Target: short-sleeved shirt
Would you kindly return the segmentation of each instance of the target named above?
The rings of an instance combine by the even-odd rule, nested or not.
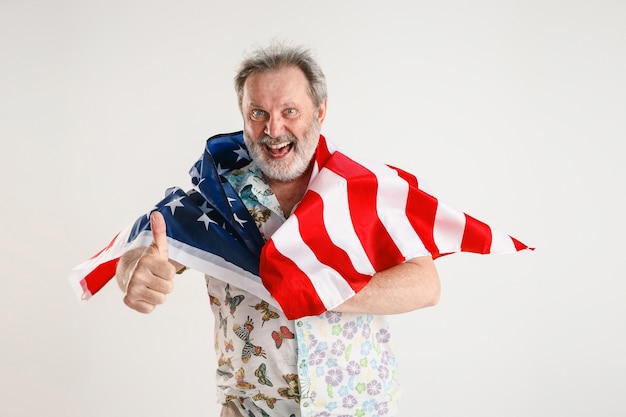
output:
[[[391,344],[391,333],[385,316],[343,313],[330,311],[318,316],[306,317],[294,321],[286,319],[280,310],[266,301],[216,278],[207,276],[207,287],[215,320],[215,348],[218,361],[217,374],[218,402],[233,402],[245,416],[259,417],[370,416],[396,416],[399,388],[395,376],[396,360]],[[252,163],[244,168],[231,173],[227,177],[250,212],[266,241],[286,219],[276,198],[257,167]]]

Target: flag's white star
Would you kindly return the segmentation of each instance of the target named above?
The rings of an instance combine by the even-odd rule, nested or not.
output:
[[[218,164],[217,167],[216,166],[219,175],[222,175],[228,172],[229,170],[225,168],[222,168],[221,164]]]
[[[171,194],[175,192],[180,188],[178,187],[171,187],[167,189],[165,195],[166,193],[166,196]]]
[[[231,208],[232,206],[232,202],[236,201],[236,199],[228,197],[227,198],[228,202],[230,206]]]
[[[197,184],[193,185],[193,187],[192,188],[199,193],[200,193],[200,184],[206,179],[202,178],[198,180]]]
[[[235,221],[236,221],[243,227],[244,224],[248,222],[245,220],[239,219],[236,214],[236,213],[233,214]]]
[[[242,147],[240,145],[238,149],[233,152],[236,154],[237,154],[237,161],[244,159],[248,160],[249,158],[248,152]]]
[[[202,212],[207,214],[215,210],[209,206],[207,201],[204,201],[200,207],[200,208]]]
[[[170,209],[171,210],[171,214],[174,215],[176,207],[184,207],[184,205],[180,202],[181,198],[177,198],[173,200],[166,204]]]
[[[208,232],[209,225],[210,223],[214,223],[216,224],[218,223],[211,219],[210,219],[208,215],[206,214],[204,214],[198,218],[197,221],[202,222],[205,224],[205,227]]]

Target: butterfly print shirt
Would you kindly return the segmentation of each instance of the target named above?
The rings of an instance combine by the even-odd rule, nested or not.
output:
[[[251,294],[216,278],[207,276],[207,287],[215,319],[215,349],[218,362],[217,373],[218,400],[222,403],[231,402],[239,408],[243,415],[255,417],[390,416],[396,415],[399,388],[395,379],[396,359],[391,347],[389,327],[384,316],[362,315],[331,312],[292,321],[285,318],[279,309]],[[233,172],[226,177],[237,191],[266,239],[286,220],[277,200],[255,165],[251,164],[241,170]]]

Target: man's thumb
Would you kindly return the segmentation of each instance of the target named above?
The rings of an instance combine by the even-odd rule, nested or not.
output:
[[[168,259],[169,256],[168,251],[168,247],[166,231],[166,224],[162,214],[156,211],[151,214],[150,219],[150,223],[152,231],[153,239],[152,245],[163,259]]]

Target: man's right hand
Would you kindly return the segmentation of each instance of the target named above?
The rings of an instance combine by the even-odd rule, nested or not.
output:
[[[141,313],[151,313],[159,305],[164,303],[167,297],[174,287],[173,278],[176,272],[176,267],[168,260],[168,247],[166,235],[166,226],[163,216],[158,212],[153,212],[150,218],[153,240],[152,244],[146,248],[138,248],[138,250],[132,250],[123,255],[118,266],[118,277],[120,284],[125,283],[126,292],[124,298],[124,303],[129,307]]]

